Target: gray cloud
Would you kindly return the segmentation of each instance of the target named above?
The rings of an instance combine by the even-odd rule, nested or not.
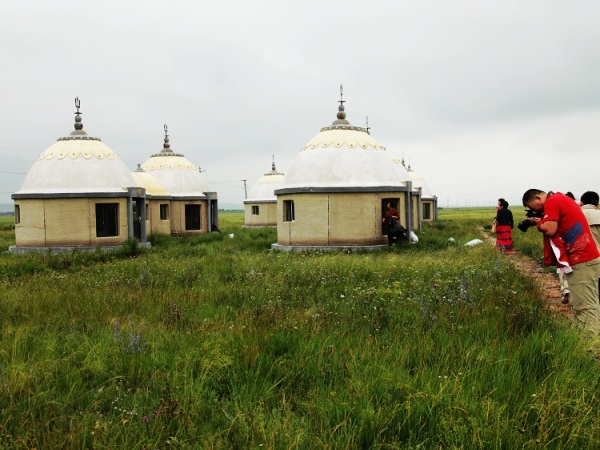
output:
[[[225,204],[243,202],[243,178],[251,185],[270,169],[272,154],[283,173],[304,143],[336,118],[339,83],[344,83],[347,115],[353,124],[364,125],[368,114],[373,136],[391,151],[410,160],[445,204],[492,201],[499,197],[518,199],[525,189],[534,186],[577,191],[598,188],[591,168],[599,143],[600,89],[596,81],[600,66],[600,32],[595,22],[600,12],[600,3],[589,1],[570,3],[555,0],[489,2],[432,0],[420,2],[382,0],[367,4],[358,1],[250,2],[149,2],[107,0],[98,4],[23,0],[4,2],[0,8],[4,22],[0,35],[0,203],[11,203],[10,194],[19,189],[24,176],[38,154],[72,129],[75,96],[81,97],[84,127],[116,151],[131,169],[162,148],[163,124],[168,123],[172,146],[206,171],[203,175]],[[578,169],[563,171],[568,164]]]

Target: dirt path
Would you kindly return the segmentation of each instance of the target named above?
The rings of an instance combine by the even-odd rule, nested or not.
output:
[[[552,273],[545,272],[541,266],[536,261],[529,257],[521,254],[517,250],[512,254],[505,255],[511,259],[516,266],[523,273],[525,273],[534,279],[543,289],[545,293],[545,299],[546,307],[550,310],[557,313],[563,314],[572,320],[572,311],[570,305],[563,305],[561,302],[561,294],[558,277]],[[495,236],[490,234],[482,228],[481,231],[485,238],[486,242],[489,242],[495,246]]]

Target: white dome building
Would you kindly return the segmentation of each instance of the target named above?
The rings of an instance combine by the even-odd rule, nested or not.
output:
[[[80,102],[76,99],[75,130],[68,136],[61,138],[40,155],[27,174],[20,190],[12,195],[15,205],[15,224],[16,246],[9,248],[14,253],[53,247],[56,251],[77,248],[116,247],[131,237],[139,239],[142,243],[146,243],[145,220],[145,190],[137,185],[129,170],[116,153],[103,143],[99,138],[88,136],[81,123]]]
[[[412,187],[407,172],[403,167],[393,163],[386,149],[371,136],[368,129],[351,125],[347,120],[343,105],[344,101],[340,100],[337,117],[331,126],[325,127],[302,148],[286,173],[282,188],[275,191],[277,197],[278,213],[277,227],[278,241],[271,248],[284,250],[317,247],[378,247],[387,244],[387,231],[382,221],[387,201],[394,201],[400,213],[400,221],[407,229],[412,230],[413,222],[411,203]]]
[[[277,171],[273,160],[271,171],[263,175],[254,185],[248,194],[247,198],[244,202],[245,214],[245,227],[251,227],[277,226],[277,198],[274,191],[282,187],[284,180],[284,174]]]
[[[165,135],[163,149],[149,158],[134,175],[143,186],[155,193],[149,196],[148,209],[148,226],[150,231],[178,235],[191,235],[207,233],[218,229],[218,208],[216,192],[210,192],[210,188],[201,176],[199,167],[192,163],[182,154],[173,152],[170,148],[167,125],[164,125]]]

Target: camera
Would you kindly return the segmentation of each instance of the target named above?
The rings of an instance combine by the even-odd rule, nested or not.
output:
[[[523,232],[526,232],[531,226],[535,226],[536,224],[526,219],[525,219],[517,225],[518,229]],[[529,210],[526,210],[526,218],[542,217],[542,215],[531,209],[527,209]]]

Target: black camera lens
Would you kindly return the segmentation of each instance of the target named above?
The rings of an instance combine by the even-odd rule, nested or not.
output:
[[[533,226],[533,222],[532,224],[529,220],[524,220],[518,224],[517,225],[517,226],[520,231],[525,232],[532,226]]]

